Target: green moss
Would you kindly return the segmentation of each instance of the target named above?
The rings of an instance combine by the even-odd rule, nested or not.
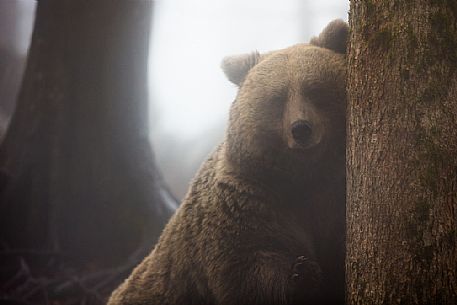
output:
[[[438,242],[432,234],[432,224],[430,218],[434,209],[433,202],[441,200],[438,196],[442,193],[443,184],[441,180],[443,172],[447,173],[455,159],[455,151],[446,147],[442,142],[445,137],[445,128],[433,121],[435,112],[439,118],[446,114],[442,104],[443,99],[447,98],[451,83],[457,75],[457,25],[455,21],[457,17],[457,1],[445,1],[451,9],[445,10],[443,2],[436,0],[432,0],[437,6],[430,11],[429,25],[432,29],[431,35],[425,33],[425,29],[421,32],[416,32],[416,28],[410,25],[406,25],[401,29],[395,28],[395,25],[390,25],[390,31],[380,31],[378,37],[373,39],[372,44],[380,47],[387,41],[386,45],[392,47],[397,45],[393,39],[398,39],[399,45],[406,45],[406,58],[400,58],[401,67],[400,74],[401,78],[406,81],[413,77],[419,81],[427,82],[424,87],[418,87],[420,91],[416,99],[408,100],[408,106],[417,109],[416,142],[412,149],[418,154],[416,160],[412,161],[411,166],[418,175],[418,194],[423,194],[422,198],[417,198],[411,211],[413,216],[404,223],[405,237],[411,252],[415,254],[415,263],[424,266],[424,271],[432,261],[437,242],[447,248],[455,242],[457,232],[444,233]]]
[[[381,51],[386,51],[390,48],[392,43],[393,37],[392,33],[387,29],[380,29],[379,31],[373,34],[369,41],[369,43],[370,47],[376,50]]]
[[[445,234],[442,239],[441,242],[447,244],[448,246],[450,245],[454,245],[456,238],[457,240],[456,231],[453,229]]]
[[[430,136],[435,137],[439,137],[440,135],[440,129],[436,126],[432,126],[429,130],[429,132]]]
[[[433,245],[430,245],[424,238],[426,235],[427,230],[430,230],[429,222],[431,206],[427,199],[423,198],[416,203],[413,213],[416,215],[413,217],[406,224],[405,230],[408,243],[411,248],[411,252],[415,254],[413,258],[417,264],[420,264],[424,266],[428,266],[431,262],[433,257],[434,249]]]
[[[449,89],[445,81],[438,79],[434,79],[430,81],[430,82],[420,95],[418,102],[418,104],[427,105],[433,104],[434,102],[438,100],[445,94],[446,94]]]
[[[420,153],[419,157],[422,161],[421,170],[420,184],[423,189],[429,191],[435,198],[439,193],[439,182],[438,180],[440,172],[440,168],[444,162],[446,157],[443,153],[440,147],[435,143],[433,139],[440,136],[440,131],[437,126],[432,126],[429,130],[421,129],[416,142],[417,148]]]
[[[406,34],[409,46],[410,55],[415,54],[415,50],[417,49],[419,44],[416,36],[411,25],[408,25],[406,28]]]
[[[405,224],[405,235],[408,241],[413,241],[413,242],[417,241],[419,234],[420,236],[419,231],[417,227],[417,224],[412,222],[409,222]]]
[[[433,195],[435,198],[438,194],[438,188],[437,177],[439,173],[439,172],[435,166],[428,166],[426,169],[424,176],[423,182],[426,186],[427,188]]]
[[[446,10],[454,13],[454,15],[457,15],[457,2],[454,0],[430,0],[430,4],[438,8],[444,7]]]
[[[423,246],[421,251],[420,254],[420,259],[424,262],[428,264],[430,264],[433,258],[434,252],[434,247],[430,245],[431,246]]]
[[[440,76],[431,78],[425,88],[417,102],[424,105],[429,105],[433,103],[438,102],[447,95],[451,82],[457,72],[457,26],[455,22],[457,15],[457,4],[446,4],[451,9],[446,9],[446,5],[439,1],[432,2],[432,5],[436,6],[432,11],[430,18],[431,35],[427,35],[428,41],[423,41],[419,43],[418,39],[410,25],[406,29],[406,36],[409,42],[408,60],[416,66],[418,75],[436,74]]]
[[[373,2],[371,1],[365,1],[364,4],[365,2],[366,15],[369,16],[373,15],[376,11],[376,8]]]
[[[447,10],[437,10],[431,17],[431,24],[434,34],[430,36],[430,45],[435,46],[440,50],[442,54],[436,54],[439,56],[444,57],[444,59],[448,60],[457,64],[457,30],[455,24],[456,15],[457,11]],[[455,65],[451,67],[455,71]],[[435,50],[431,50],[432,52]]]
[[[405,81],[408,81],[410,78],[410,74],[408,69],[402,69],[400,73],[401,78]]]
[[[418,220],[422,223],[424,223],[428,221],[429,219],[430,211],[431,207],[428,201],[424,199],[420,200],[421,201],[416,202],[415,209],[415,213],[417,217]]]

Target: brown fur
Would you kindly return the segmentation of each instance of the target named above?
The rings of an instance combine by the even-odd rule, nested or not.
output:
[[[253,54],[224,60],[224,70],[229,78],[241,87],[231,110],[229,126],[225,140],[200,169],[184,201],[164,230],[156,247],[113,294],[108,304],[150,305],[207,304],[335,304],[344,302],[344,220],[345,198],[345,58],[340,49],[326,49],[312,45],[302,44],[264,55]],[[304,145],[298,145],[291,134],[291,125],[298,120],[304,120],[312,123],[312,135]],[[321,43],[326,39],[323,31]]]

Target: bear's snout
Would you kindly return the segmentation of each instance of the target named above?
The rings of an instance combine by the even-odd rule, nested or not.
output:
[[[296,143],[302,146],[307,146],[310,142],[312,135],[313,128],[310,122],[305,120],[297,120],[292,124],[291,129],[291,133],[293,138]]]

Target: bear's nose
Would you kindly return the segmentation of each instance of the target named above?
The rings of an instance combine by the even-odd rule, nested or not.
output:
[[[291,131],[292,135],[293,138],[296,143],[303,146],[309,143],[312,133],[312,129],[311,125],[308,121],[302,120],[298,120],[293,123],[291,127]]]

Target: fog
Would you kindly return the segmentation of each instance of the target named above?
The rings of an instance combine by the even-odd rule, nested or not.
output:
[[[319,1],[287,0],[278,1],[268,0],[160,0],[156,2],[151,43],[151,55],[149,64],[151,96],[150,118],[151,136],[159,165],[176,196],[181,198],[187,188],[188,182],[206,156],[216,144],[222,140],[230,106],[236,94],[236,87],[225,78],[219,65],[223,57],[232,54],[251,52],[255,50],[262,52],[286,47],[297,43],[308,42],[311,37],[317,35],[328,22],[339,17],[346,21],[349,1],[323,0]]]
[[[308,42],[311,37],[317,35],[328,22],[336,18],[347,20],[349,1],[325,0],[318,1],[296,0],[156,0],[154,10],[151,37],[149,68],[150,100],[150,134],[157,162],[172,191],[178,198],[182,198],[193,175],[212,149],[222,140],[230,106],[235,97],[237,88],[226,79],[220,67],[221,59],[228,55],[256,51],[263,52],[283,48],[297,43]],[[12,112],[14,101],[19,85],[32,28],[35,2],[27,0],[7,0],[15,1],[15,5],[5,6],[6,2],[0,2],[0,33],[4,34],[0,40],[0,49],[16,55],[17,59],[9,59],[10,70],[15,72],[0,82],[0,96],[3,100],[0,110],[0,131],[4,130],[4,126]],[[14,7],[14,14],[6,9]],[[8,28],[9,24],[15,24],[15,28]],[[10,19],[19,16],[14,23]]]

